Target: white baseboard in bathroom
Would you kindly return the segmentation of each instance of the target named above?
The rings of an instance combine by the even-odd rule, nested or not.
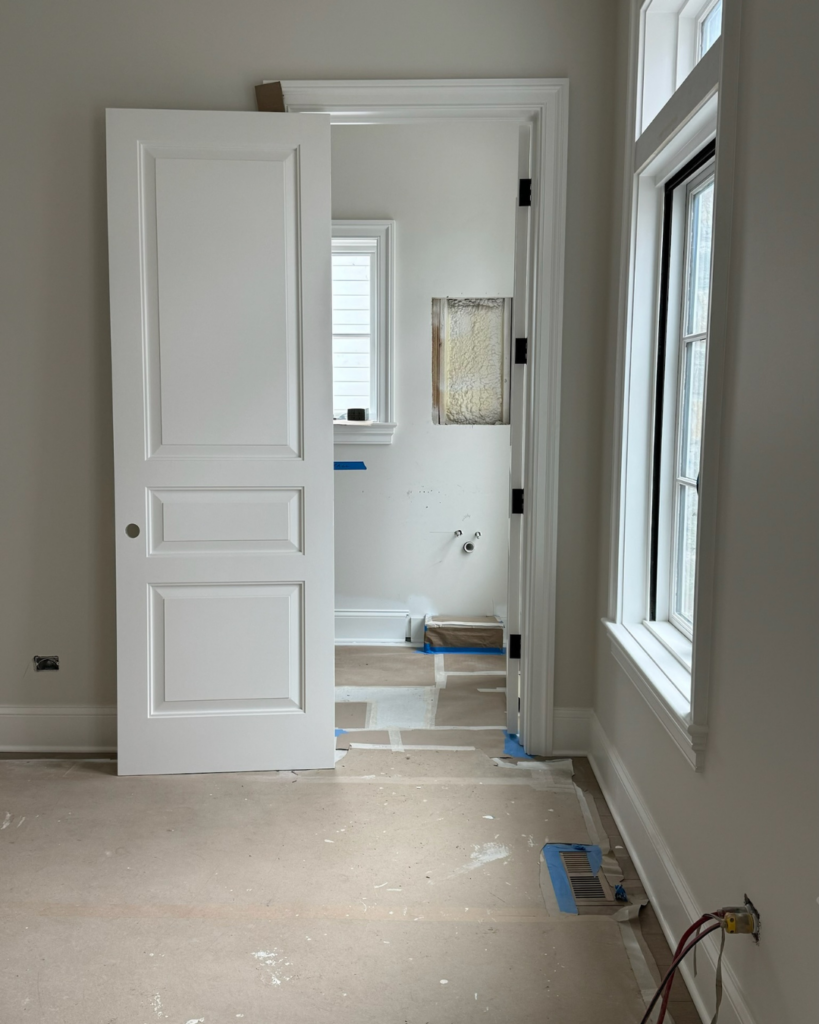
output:
[[[405,609],[386,610],[346,609],[336,609],[335,614],[335,641],[337,645],[389,645],[405,643],[410,619],[409,611]]]

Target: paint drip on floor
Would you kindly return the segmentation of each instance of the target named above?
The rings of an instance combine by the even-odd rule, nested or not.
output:
[[[291,975],[280,976],[276,973],[282,966],[287,967],[291,966],[290,962],[285,959],[284,954],[279,950],[275,948],[268,951],[261,950],[251,954],[261,966],[267,968],[270,984],[274,986],[279,986],[282,982],[291,980]]]
[[[508,847],[496,842],[491,842],[482,845],[473,847],[473,852],[470,856],[470,863],[462,866],[455,871],[456,875],[468,872],[498,860],[505,860],[511,857],[511,852]]]

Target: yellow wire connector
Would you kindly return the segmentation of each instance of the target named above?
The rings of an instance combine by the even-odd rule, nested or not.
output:
[[[743,910],[734,910],[725,912],[723,923],[726,932],[730,934],[755,934],[758,928],[756,918],[751,912]]]

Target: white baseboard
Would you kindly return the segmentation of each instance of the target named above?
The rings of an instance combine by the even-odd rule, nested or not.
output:
[[[407,609],[381,610],[353,609],[336,609],[335,614],[335,641],[337,645],[389,645],[405,643],[410,615]]]
[[[108,753],[116,750],[116,708],[111,706],[55,705],[46,706],[0,705],[0,751],[14,753],[35,753],[55,752],[78,753]]]
[[[554,709],[553,716],[553,756],[586,756],[590,749],[591,723],[593,712],[591,708],[581,708],[563,707]]]
[[[609,740],[596,716],[592,714],[590,720],[590,761],[603,793],[659,920],[664,933],[672,949],[685,929],[708,909],[697,904],[688,883],[680,871],[648,808],[620,756]],[[698,947],[706,953],[698,961],[698,974],[694,978],[690,956],[683,964],[681,972],[703,1021],[710,1021],[713,1013],[718,940],[709,937]],[[755,1020],[742,993],[737,977],[725,959],[723,963],[724,996],[720,1016],[720,1024],[755,1024]],[[742,936],[741,940],[750,941],[750,937]],[[729,936],[727,942],[737,941]]]

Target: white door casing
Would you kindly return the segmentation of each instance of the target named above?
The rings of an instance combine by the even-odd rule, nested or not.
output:
[[[553,724],[554,689],[562,322],[567,177],[569,84],[567,79],[490,80],[282,81],[285,109],[292,113],[321,112],[330,115],[333,124],[396,124],[465,118],[509,119],[531,130],[530,169],[533,196],[529,219],[530,240],[527,287],[529,359],[525,374],[525,444],[522,451],[526,509],[520,527],[520,619],[522,642],[519,681],[521,704],[518,733],[528,753],[548,755],[554,751]]]
[[[333,507],[330,336],[330,124],[327,116],[232,112],[108,110],[107,119],[109,229],[116,510],[119,773],[176,773],[332,767],[334,761],[333,594]]]
[[[507,639],[507,732],[519,735],[523,708],[521,698],[521,658],[512,658],[509,636],[523,633],[523,613],[524,543],[523,516],[525,512],[525,445],[528,416],[528,399],[527,362],[518,362],[518,339],[523,339],[527,356],[532,318],[530,287],[533,234],[531,230],[531,206],[521,206],[519,201],[516,210],[512,356],[510,398],[510,516],[506,635]],[[519,126],[518,179],[532,179],[532,130],[530,124],[526,123]],[[522,514],[513,511],[511,498],[513,489],[522,489],[524,493],[524,510]]]

